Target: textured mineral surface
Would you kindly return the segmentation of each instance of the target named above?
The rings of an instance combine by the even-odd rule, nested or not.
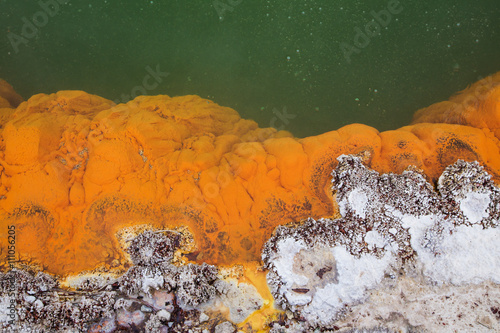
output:
[[[124,274],[111,276],[104,273],[96,273],[89,275],[81,275],[66,282],[64,287],[56,278],[45,273],[15,268],[0,276],[0,284],[2,295],[1,302],[4,306],[0,315],[0,324],[3,330],[43,332],[49,331],[116,332],[195,332],[233,332],[236,324],[240,324],[255,311],[262,308],[263,300],[253,285],[248,284],[224,277],[217,267],[205,264],[174,265],[172,261],[180,243],[180,233],[173,231],[150,230],[142,232],[129,241],[126,250],[130,256],[133,264]],[[8,305],[13,296],[16,302],[17,312],[13,324],[9,324],[10,319]],[[15,281],[16,289],[13,295],[9,296],[11,279]],[[224,319],[227,311],[231,322]]]
[[[499,226],[500,191],[479,163],[459,161],[445,169],[438,181],[436,192],[422,173],[410,169],[400,174],[380,174],[363,166],[361,157],[341,156],[332,181],[342,217],[337,219],[309,219],[303,223],[279,227],[263,249],[263,260],[269,271],[267,279],[276,303],[293,314],[291,325],[298,329],[305,331],[320,327],[340,330],[363,327],[384,327],[391,330],[433,332],[442,331],[475,332],[500,329],[497,313],[500,302],[500,230]]]
[[[495,183],[500,182],[500,72],[477,82],[450,99],[418,111],[411,125],[385,133],[358,123],[312,137],[297,139],[288,132],[258,127],[255,122],[241,118],[236,111],[196,96],[141,96],[123,105],[78,90],[36,95],[25,101],[4,81],[0,81],[0,254],[4,259],[1,264],[0,326],[3,331],[66,332],[82,331],[99,332],[145,331],[150,332],[233,332],[239,331],[307,332],[315,331],[371,332],[493,332],[499,330],[499,191]]]
[[[93,332],[233,332],[240,331],[303,332],[321,331],[358,332],[492,332],[500,330],[500,227],[500,190],[493,182],[490,175],[476,162],[458,161],[445,169],[434,188],[421,171],[411,168],[400,174],[380,174],[363,165],[363,156],[342,155],[332,175],[332,186],[341,214],[339,218],[309,219],[277,227],[261,252],[264,266],[271,297],[255,276],[240,269],[182,262],[182,253],[190,250],[192,237],[187,229],[159,230],[147,225],[124,231],[118,236],[130,259],[130,267],[121,274],[102,271],[62,278],[28,268],[15,268],[0,276],[2,310],[0,320],[3,329],[40,332],[73,330]],[[14,324],[9,324],[9,304],[13,298],[17,309]],[[11,281],[15,281],[16,289],[11,295]]]
[[[0,90],[3,97],[0,112],[0,214],[1,232],[5,233],[8,225],[17,225],[16,235],[20,240],[15,247],[20,260],[42,266],[46,272],[61,275],[77,273],[104,265],[109,268],[125,267],[127,260],[114,235],[124,228],[148,222],[160,230],[184,225],[190,228],[199,250],[191,257],[199,263],[230,264],[259,260],[262,247],[276,226],[309,218],[333,217],[337,208],[329,192],[329,178],[340,154],[369,153],[368,166],[376,171],[400,173],[410,165],[421,168],[433,183],[445,168],[459,159],[478,162],[498,181],[500,177],[499,122],[500,73],[480,81],[444,105],[440,103],[418,112],[413,125],[381,133],[371,127],[355,124],[316,136],[299,139],[284,131],[258,127],[254,121],[242,119],[236,111],[196,96],[141,96],[125,104],[115,105],[112,101],[80,91],[63,91],[50,95],[38,94],[21,103],[18,95],[4,81]],[[5,257],[8,237],[0,237],[0,254]],[[470,116],[456,124],[455,112],[460,109]],[[419,123],[433,117],[446,123]]]

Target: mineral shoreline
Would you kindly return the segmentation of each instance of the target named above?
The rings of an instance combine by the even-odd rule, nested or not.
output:
[[[459,331],[492,332],[500,330],[500,265],[499,226],[500,139],[500,72],[481,80],[448,100],[417,111],[412,125],[384,133],[359,123],[301,140],[286,131],[259,127],[255,122],[241,118],[236,111],[196,96],[141,96],[123,105],[80,91],[63,91],[48,95],[38,94],[25,101],[4,81],[0,81],[0,252],[4,259],[0,268],[0,326],[3,331],[38,332],[82,331],[99,332],[261,332],[452,332]]]
[[[71,287],[60,288],[61,281],[46,273],[14,269],[0,276],[1,295],[0,302],[5,307],[10,302],[9,286],[11,279],[15,281],[17,290],[15,295],[17,314],[14,325],[9,325],[7,312],[3,311],[0,319],[3,329],[15,329],[25,332],[61,331],[104,332],[136,331],[146,332],[252,332],[267,330],[271,332],[309,332],[317,330],[337,332],[401,332],[495,331],[500,329],[500,248],[497,243],[500,236],[500,190],[478,163],[459,161],[448,167],[438,180],[437,193],[421,172],[408,170],[400,174],[379,174],[365,167],[359,156],[341,156],[331,178],[342,217],[337,219],[308,220],[278,227],[263,249],[262,257],[267,273],[267,281],[274,300],[264,299],[262,287],[238,280],[243,274],[227,274],[227,269],[205,264],[172,264],[176,253],[185,241],[180,231],[146,229],[126,242],[132,265],[124,274],[115,276],[98,273],[84,275],[72,280]],[[268,301],[274,302],[277,309],[266,314],[260,312]],[[246,321],[251,316],[260,316],[262,327],[257,327],[254,320]]]

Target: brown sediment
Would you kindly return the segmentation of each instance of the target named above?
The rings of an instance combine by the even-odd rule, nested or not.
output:
[[[47,272],[64,275],[92,269],[101,265],[122,267],[126,261],[114,234],[122,228],[146,223],[161,229],[185,225],[191,229],[198,247],[195,260],[223,265],[259,260],[262,247],[276,226],[310,217],[315,218],[334,216],[337,212],[330,191],[331,172],[337,164],[336,158],[342,154],[365,154],[368,167],[380,172],[401,172],[412,164],[423,171],[434,182],[446,167],[459,159],[480,162],[498,183],[500,176],[500,146],[497,133],[500,121],[500,72],[474,85],[449,101],[435,104],[416,113],[413,125],[381,133],[369,126],[355,124],[312,137],[297,140],[289,132],[259,127],[254,121],[242,119],[237,112],[196,96],[169,97],[165,96],[138,97],[129,103],[117,105],[106,99],[80,91],[62,91],[51,95],[37,94],[24,103],[4,81],[0,82],[1,139],[0,146],[0,213],[1,255],[5,257],[7,246],[7,225],[16,225],[16,251],[22,260],[40,265]]]

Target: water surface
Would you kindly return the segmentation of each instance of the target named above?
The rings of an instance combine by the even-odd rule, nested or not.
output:
[[[244,117],[255,119],[263,127],[272,126],[289,130],[299,137],[317,134],[355,122],[367,124],[382,130],[393,129],[407,124],[415,110],[444,99],[471,83],[500,69],[500,3],[496,0],[470,1],[333,1],[329,0],[275,1],[254,0],[178,1],[111,1],[34,1],[0,0],[0,76],[9,81],[24,98],[40,92],[49,93],[66,89],[79,89],[118,101],[126,101],[138,94],[199,95],[235,109]]]

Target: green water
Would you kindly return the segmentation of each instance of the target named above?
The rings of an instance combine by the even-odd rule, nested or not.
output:
[[[386,1],[280,0],[152,1],[134,0],[123,6],[124,1],[72,1],[43,8],[57,0],[32,1],[0,0],[0,76],[9,81],[24,98],[40,92],[48,93],[68,89],[80,89],[114,100],[125,101],[135,94],[199,95],[235,109],[244,117],[256,120],[263,127],[272,126],[288,130],[300,137],[322,133],[355,122],[367,124],[382,130],[393,129],[407,124],[415,110],[444,99],[476,80],[500,70],[500,4],[499,0],[477,1]],[[364,38],[357,35],[361,29],[365,35],[367,24],[369,35]],[[372,11],[381,15],[377,27]],[[356,51],[349,55],[344,49],[356,47]],[[159,70],[154,77],[149,73]]]

